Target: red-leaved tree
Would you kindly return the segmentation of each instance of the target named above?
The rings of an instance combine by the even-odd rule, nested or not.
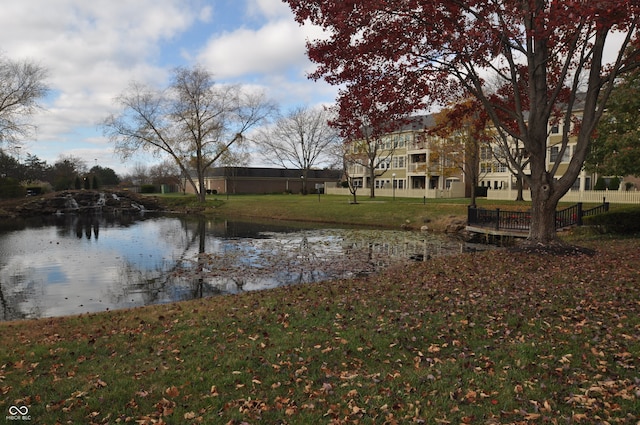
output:
[[[640,0],[304,0],[283,0],[288,3],[300,23],[310,22],[326,30],[326,38],[308,41],[308,55],[319,67],[310,77],[346,87],[339,96],[350,100],[344,104],[358,104],[366,94],[358,89],[358,81],[384,81],[377,92],[376,106],[390,112],[403,113],[426,109],[435,102],[442,104],[451,103],[471,95],[481,102],[495,129],[506,138],[520,141],[529,155],[530,174],[526,175],[532,196],[532,218],[529,241],[546,245],[556,242],[555,211],[559,200],[572,186],[582,168],[594,130],[601,117],[615,79],[640,65],[639,43],[636,37],[640,8]],[[547,137],[550,125],[561,122],[562,143],[557,162],[547,164]],[[560,161],[568,147],[570,135],[577,139],[568,167],[557,180]],[[615,32],[617,45],[606,43]],[[573,119],[579,109],[582,118],[578,124]],[[342,116],[350,112],[341,108]],[[605,59],[605,52],[613,54]]]

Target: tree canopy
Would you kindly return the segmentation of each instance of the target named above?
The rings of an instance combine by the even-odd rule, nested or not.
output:
[[[629,175],[640,176],[640,72],[635,72],[624,76],[614,90],[606,106],[607,112],[599,124],[587,161],[587,168],[603,176],[618,176],[623,177]]]
[[[582,168],[592,136],[617,76],[636,68],[640,63],[639,43],[636,37],[640,5],[638,0],[603,1],[599,0],[433,0],[354,0],[350,1],[320,0],[286,0],[300,23],[311,22],[325,30],[324,38],[308,41],[308,56],[319,66],[311,76],[341,86],[339,103],[341,117],[348,117],[358,105],[375,103],[374,121],[385,122],[385,115],[406,114],[474,96],[481,103],[500,138],[520,141],[530,156],[526,175],[532,194],[532,219],[529,240],[545,244],[555,241],[555,210],[559,200],[572,186]],[[547,157],[547,136],[551,124],[561,125],[562,153],[575,141],[568,166],[561,170],[560,159],[550,164]],[[606,43],[615,32],[620,42],[614,47]],[[605,48],[614,55],[608,60],[605,56]],[[360,125],[353,125],[351,131],[356,134]]]

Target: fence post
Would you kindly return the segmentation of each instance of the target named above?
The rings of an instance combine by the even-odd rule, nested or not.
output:
[[[499,230],[500,228],[500,208],[496,209],[496,230]]]
[[[578,202],[577,205],[577,224],[578,226],[582,226],[583,224],[583,204],[582,202]]]
[[[477,221],[477,211],[475,207],[471,205],[468,205],[468,210],[467,223],[470,224],[475,224]],[[473,209],[473,213],[472,211]]]

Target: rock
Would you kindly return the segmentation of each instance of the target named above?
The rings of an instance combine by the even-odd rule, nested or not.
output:
[[[109,213],[134,213],[138,214],[142,211],[158,211],[160,207],[156,199],[151,197],[141,196],[134,193],[124,192],[83,190],[58,192],[33,198],[15,207],[15,215],[24,217],[46,215],[73,213],[77,214],[98,212]]]
[[[445,233],[458,233],[465,230],[466,228],[466,221],[456,220],[448,224],[445,230]]]

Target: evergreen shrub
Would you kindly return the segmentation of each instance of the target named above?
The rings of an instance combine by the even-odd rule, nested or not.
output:
[[[583,225],[594,226],[604,233],[612,233],[627,234],[640,232],[640,207],[634,206],[611,211],[598,215],[583,217]]]
[[[149,194],[150,193],[155,193],[156,191],[155,185],[149,184],[144,184],[146,185],[141,185],[140,189],[141,193]]]

